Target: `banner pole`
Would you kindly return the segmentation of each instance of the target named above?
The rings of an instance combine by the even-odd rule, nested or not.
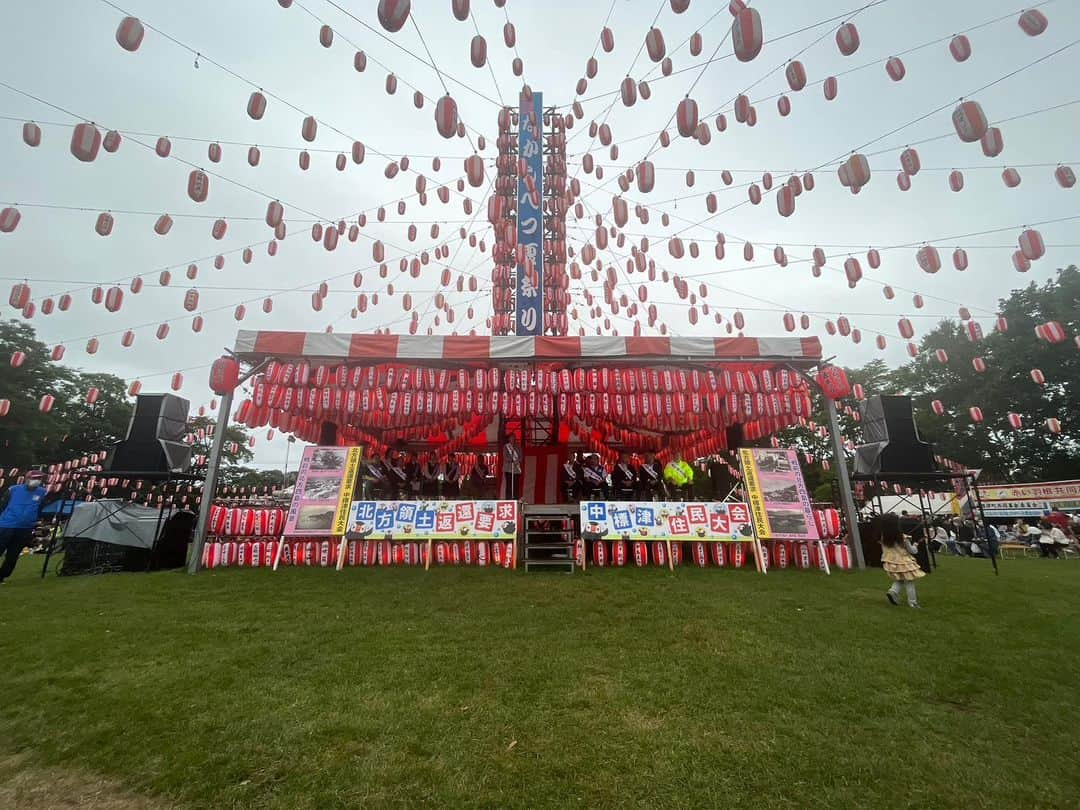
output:
[[[674,574],[674,565],[672,553],[672,542],[670,538],[666,538],[666,543],[669,571]]]

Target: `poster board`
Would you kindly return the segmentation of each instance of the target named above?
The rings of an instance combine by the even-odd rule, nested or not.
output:
[[[349,510],[346,531],[347,539],[389,539],[397,541],[509,540],[516,539],[518,529],[519,504],[512,500],[420,500],[416,501],[353,501]]]
[[[309,446],[304,449],[285,526],[284,535],[333,536],[344,534],[362,452],[362,447]]]
[[[798,461],[797,453],[794,449],[742,448],[739,451],[743,477],[755,532],[760,540],[791,540],[816,541],[820,539],[813,515],[812,505]]]
[[[719,502],[583,501],[580,505],[582,538],[588,540],[621,538],[630,541],[693,541],[714,542],[753,541],[753,533],[748,504]]]

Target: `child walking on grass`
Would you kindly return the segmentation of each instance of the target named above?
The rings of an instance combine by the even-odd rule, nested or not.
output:
[[[901,531],[898,516],[889,512],[881,517],[882,567],[894,582],[886,593],[887,600],[894,605],[898,605],[901,586],[905,588],[908,605],[912,608],[919,608],[914,580],[925,576],[914,557],[916,549]]]

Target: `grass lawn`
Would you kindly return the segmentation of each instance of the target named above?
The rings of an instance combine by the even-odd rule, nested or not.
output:
[[[178,573],[37,580],[41,558],[24,559],[14,579],[0,589],[0,668],[6,692],[0,714],[0,796],[19,801],[31,783],[79,773],[127,793],[136,806],[315,808],[372,806],[593,807],[1076,807],[1080,801],[1078,672],[1080,668],[1080,562],[1006,560],[997,579],[986,560],[942,559],[940,571],[920,582],[921,612],[886,604],[884,573],[754,572],[630,569],[568,575],[511,573],[487,569],[218,570],[191,577]]]

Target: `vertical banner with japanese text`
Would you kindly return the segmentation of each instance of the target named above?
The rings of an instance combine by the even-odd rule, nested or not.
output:
[[[344,533],[352,500],[354,483],[362,453],[362,447],[337,447],[311,446],[305,448],[294,487],[293,497],[286,520],[284,535],[332,536]]]
[[[530,99],[521,95],[519,111],[519,159],[525,167],[525,174],[518,177],[517,198],[517,239],[524,252],[524,261],[517,266],[515,329],[517,335],[537,336],[543,334],[543,196],[543,110],[541,93],[533,93]]]
[[[743,448],[739,450],[744,483],[756,534],[760,540],[818,540],[819,536],[809,496],[795,449]]]

